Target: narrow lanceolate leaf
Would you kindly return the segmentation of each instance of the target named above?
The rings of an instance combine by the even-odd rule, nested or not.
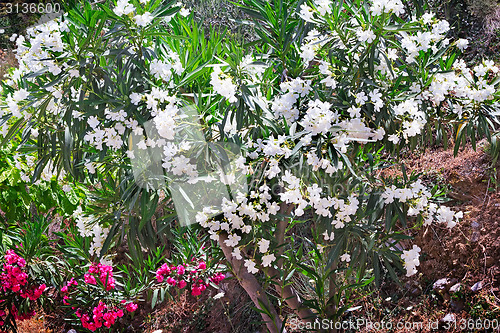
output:
[[[15,134],[19,132],[26,123],[27,122],[24,118],[20,118],[11,126],[9,130],[5,136],[2,141],[1,146],[5,146],[15,135]]]

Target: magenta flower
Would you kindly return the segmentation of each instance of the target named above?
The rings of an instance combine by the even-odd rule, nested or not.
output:
[[[128,303],[127,305],[126,303],[125,309],[129,312],[133,312],[137,310],[138,306],[137,304],[133,303]]]
[[[187,282],[183,280],[181,280],[180,282],[179,280],[178,287],[181,289],[183,289],[185,286],[186,288]]]

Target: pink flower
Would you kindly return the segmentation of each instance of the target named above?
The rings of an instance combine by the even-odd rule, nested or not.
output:
[[[78,285],[77,281],[73,278],[72,277],[68,283],[67,281],[67,285],[69,286],[73,285],[77,286]]]
[[[68,292],[68,286],[64,286],[61,288],[61,292],[65,293]]]
[[[158,282],[162,282],[166,279],[167,283],[172,286],[176,286],[180,289],[184,289],[188,285],[188,281],[194,282],[191,287],[191,294],[194,296],[199,296],[209,285],[204,281],[208,277],[213,283],[218,284],[225,278],[225,275],[221,273],[216,274],[211,277],[207,276],[207,263],[199,258],[193,257],[189,263],[181,264],[176,266],[165,263],[156,271],[156,278]],[[182,275],[187,275],[184,279],[180,279]]]
[[[98,267],[94,264],[93,264],[89,267],[88,271],[89,273],[94,274],[98,272]]]
[[[178,284],[178,287],[181,289],[183,289],[185,286],[186,288],[187,282],[183,280],[180,280]]]
[[[201,288],[199,286],[193,285],[191,293],[193,296],[197,296],[201,295]]]
[[[38,299],[42,294],[46,288],[46,285],[44,284],[42,284],[33,292],[28,296],[30,300],[32,300],[33,301]]]
[[[214,284],[218,285],[221,281],[225,279],[225,275],[222,273],[218,273],[211,278],[210,279]]]
[[[19,257],[17,261],[17,263],[20,267],[24,267],[26,264],[26,262],[24,258]]]
[[[90,274],[89,275],[88,273],[84,275],[84,277],[85,283],[90,284],[96,285],[94,284],[96,284],[96,280],[94,276]]]
[[[167,283],[170,285],[174,286],[178,283],[177,282],[174,278],[170,277],[167,278]]]
[[[125,309],[129,312],[133,312],[137,310],[138,306],[137,304],[133,303],[128,303],[127,305],[126,303]]]

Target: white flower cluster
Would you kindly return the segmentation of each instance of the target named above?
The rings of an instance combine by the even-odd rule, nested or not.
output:
[[[393,105],[392,109],[396,117],[402,120],[403,129],[402,131],[402,135],[404,139],[418,135],[424,127],[427,121],[424,112],[420,110],[420,101],[412,98],[409,99],[394,106]],[[389,136],[389,140],[396,144],[399,143],[400,138],[397,134],[393,134]]]
[[[113,10],[114,13],[119,16],[123,16],[128,15],[134,12],[135,10],[135,8],[133,4],[132,4],[127,0],[118,0],[114,9]]]
[[[66,63],[61,66],[54,60],[53,52],[64,52],[66,45],[62,41],[62,32],[68,29],[65,22],[59,23],[58,19],[39,25],[35,27],[27,29],[28,40],[23,36],[13,36],[12,40],[16,40],[16,48],[15,52],[19,67],[14,70],[9,80],[5,82],[15,88],[15,81],[17,81],[26,74],[39,71],[46,69],[50,73],[54,75],[60,74],[63,68],[67,68]],[[13,117],[29,119],[32,116],[28,109],[23,109],[29,96],[28,90],[22,88],[17,88],[0,106],[0,117],[7,111],[11,113]],[[47,113],[57,114],[57,106],[52,99],[46,107]],[[48,87],[46,91],[55,91],[54,95],[61,94],[53,87]],[[40,100],[32,106],[35,108],[41,104]],[[0,134],[4,133],[5,128],[0,128]],[[25,42],[29,41],[29,45]]]
[[[325,170],[325,172],[331,176],[334,173],[343,168],[343,163],[339,161],[337,166],[335,167],[330,160],[329,160],[325,158],[320,158],[315,150],[314,150],[307,153],[307,164],[311,166],[312,166],[312,170],[315,171],[319,170],[320,168]]]
[[[286,158],[290,156],[291,150],[287,145],[288,143],[286,136],[280,136],[276,139],[273,135],[268,138],[263,140],[259,138],[255,142],[251,141],[248,141],[247,146],[250,149],[254,149],[248,156],[252,159],[256,159],[261,156],[259,153],[263,153],[264,156],[270,157],[274,157],[283,156]],[[278,170],[276,174],[280,172]],[[273,165],[272,161],[270,164]]]
[[[421,214],[424,218],[424,226],[428,226],[434,221],[441,223],[446,223],[447,227],[451,228],[455,226],[463,216],[463,212],[454,212],[449,207],[443,206],[438,206],[437,204],[429,202],[432,195],[422,183],[420,179],[405,188],[398,188],[394,185],[386,188],[382,195],[385,203],[389,204],[393,202],[397,199],[401,202],[409,205],[408,214],[410,216],[414,216]]]
[[[341,141],[344,146],[351,141],[362,141],[360,142],[371,140],[377,141],[383,139],[386,131],[382,128],[376,129],[378,130],[373,130],[365,125],[361,118],[354,118],[352,119],[344,120],[338,124],[341,128],[345,130],[348,136],[341,136]],[[344,150],[339,144],[340,150]]]
[[[231,103],[235,103],[237,101],[236,94],[237,86],[233,82],[233,80],[231,76],[227,74],[222,71],[221,66],[217,65],[219,66],[214,66],[213,72],[211,74],[211,80],[210,82],[215,92],[224,97]]]
[[[318,99],[309,101],[308,108],[304,117],[299,123],[303,126],[305,130],[313,135],[320,134],[318,133],[326,134],[339,119],[339,114],[336,112],[330,110],[331,104],[327,102],[323,102]]]
[[[160,79],[166,82],[171,83],[172,74],[174,73],[178,75],[182,74],[184,70],[178,54],[174,52],[169,52],[165,58],[165,60],[153,59],[150,64],[150,70],[151,74],[153,74],[156,79]]]
[[[316,214],[327,217],[332,217],[331,209],[335,204],[337,200],[336,198],[328,197],[320,197],[323,189],[316,184],[306,187],[301,184],[301,180],[295,176],[287,169],[282,179],[282,185],[284,189],[284,192],[279,194],[282,201],[288,204],[294,204],[294,212],[295,216],[302,216],[304,213],[306,208],[310,207],[313,208]]]
[[[190,163],[190,159],[185,156],[175,156],[171,162],[164,162],[163,165],[167,170],[171,171],[174,175],[179,176],[184,175],[184,174],[190,177],[190,179],[194,179],[198,176],[198,172],[194,164]]]
[[[311,90],[311,80],[304,80],[300,78],[297,78],[290,81],[286,81],[280,84],[280,88],[284,94],[276,98],[272,103],[271,108],[273,112],[276,119],[283,117],[289,125],[296,121],[299,117],[299,111],[295,105],[299,97],[306,97]]]
[[[394,202],[396,198],[402,203],[410,203],[410,200],[417,199],[417,203],[409,213],[412,216],[416,215],[422,211],[427,205],[427,201],[431,196],[431,194],[422,183],[421,180],[417,180],[417,181],[409,185],[409,187],[403,188],[398,188],[394,185],[387,187],[381,197],[384,199],[385,204],[389,204]]]
[[[6,107],[0,108],[0,116],[3,116],[4,113],[3,108],[7,109],[11,112],[13,117],[19,118],[23,117],[29,117],[32,115],[21,113],[21,109],[20,105],[28,98],[29,94],[27,90],[23,88],[15,91],[7,97],[6,101]]]
[[[406,62],[411,63],[415,62],[420,50],[425,52],[430,49],[434,52],[438,51],[437,43],[440,42],[445,45],[449,44],[449,41],[445,37],[450,28],[449,23],[445,20],[440,20],[433,23],[431,31],[418,31],[414,36],[405,32],[400,32],[401,40],[401,45],[405,50],[407,54]]]
[[[76,226],[79,232],[82,237],[92,237],[92,243],[89,251],[91,255],[99,255],[103,245],[109,233],[109,228],[103,228],[95,220],[95,216],[85,216],[85,215],[80,205],[73,213],[73,217],[76,222]]]
[[[188,176],[188,183],[192,184],[197,182],[199,174],[196,165],[192,163],[188,153],[187,153],[191,147],[190,143],[185,141],[179,144],[170,141],[166,142],[163,138],[160,142],[156,141],[158,147],[163,147],[162,167],[168,172],[169,172],[171,177],[178,179],[178,177],[184,175]],[[210,177],[204,179],[204,181],[209,182],[213,181],[216,178]],[[151,147],[154,143],[154,139],[152,144],[145,144]],[[146,142],[150,139],[146,140]]]
[[[145,27],[151,23],[154,18],[154,17],[151,13],[147,12],[145,12],[145,13],[141,15],[137,15],[133,18],[136,24],[139,26]]]
[[[340,134],[335,145],[342,151],[346,151],[346,144],[355,139],[362,141],[383,139],[386,133],[384,128],[370,129],[362,118],[363,114],[362,109],[369,103],[373,104],[374,111],[379,112],[386,106],[393,109],[395,115],[401,122],[401,128],[395,133],[389,133],[388,139],[396,144],[420,134],[427,123],[427,110],[423,110],[422,101],[428,100],[437,105],[447,100],[442,109],[461,117],[468,117],[470,112],[476,112],[478,104],[494,98],[495,88],[490,75],[499,71],[492,61],[486,61],[469,70],[462,59],[454,65],[455,72],[440,73],[436,68],[432,73],[429,87],[422,87],[421,82],[413,82],[408,93],[412,96],[398,97],[396,105],[392,107],[390,97],[384,93],[393,81],[402,76],[409,76],[408,70],[394,65],[394,61],[398,60],[412,64],[418,65],[420,52],[437,53],[451,43],[446,37],[451,25],[445,20],[437,20],[433,14],[428,13],[418,19],[414,18],[408,23],[421,29],[394,32],[402,48],[387,48],[381,43],[377,44],[378,61],[375,62],[375,73],[374,80],[379,87],[372,90],[360,91],[356,93],[356,104],[347,109],[351,118],[360,118],[353,121],[344,118],[331,124],[341,126],[348,134]],[[330,31],[326,33],[318,28],[310,31],[305,43],[301,48],[301,54],[306,64],[315,59],[318,51],[326,41],[332,41],[332,48],[351,49],[356,42],[371,43],[377,38],[371,25],[363,25],[354,17],[348,23],[350,27],[341,37],[337,31]],[[276,117],[283,117],[290,123],[301,118],[301,102],[294,96],[286,94],[274,100],[272,108]],[[320,82],[334,89],[342,78],[342,73],[349,73],[349,67],[335,62],[330,64],[323,60],[319,60],[318,70],[326,77]],[[373,0],[370,9],[372,15],[393,14],[400,15],[404,13],[404,7],[401,0]],[[318,3],[302,4],[299,15],[302,19],[324,28],[324,17],[331,12],[323,10],[320,14]],[[362,43],[353,54],[351,59],[355,66],[364,47]],[[460,39],[454,43],[461,51],[467,47],[468,40]],[[325,116],[313,113],[302,122],[309,127],[311,118],[320,119]],[[394,19],[387,15],[383,24],[390,24]],[[381,36],[381,41],[387,37]]]
[[[347,262],[348,264],[351,260],[351,258],[350,254],[346,253],[344,253],[344,254],[340,256],[340,260],[343,262]]]
[[[127,113],[123,110],[113,112],[107,109],[104,113],[105,115],[105,119],[100,119],[96,116],[92,116],[86,119],[89,126],[89,131],[85,134],[84,139],[89,144],[93,146],[98,150],[103,150],[103,146],[105,143],[107,147],[113,149],[118,150],[123,147],[124,143],[123,138],[126,128],[135,129],[139,123],[131,118],[127,120]],[[103,125],[107,123],[107,126]]]
[[[319,65],[318,68],[321,74],[326,75],[326,78],[325,78],[320,82],[323,83],[328,87],[335,89],[337,84],[336,79],[335,81],[334,73],[330,70],[330,66],[326,61],[322,60],[321,60]]]
[[[367,43],[371,43],[375,40],[376,36],[372,30],[368,28],[369,29],[365,29],[359,28],[357,29],[356,30],[356,35],[358,39],[359,42],[362,43],[366,42]]]
[[[153,121],[161,138],[155,140],[151,138],[138,142],[137,147],[144,150],[148,147],[163,147],[166,139],[172,140],[175,133],[175,121],[179,118],[178,114],[179,110],[177,105],[178,101],[174,96],[170,96],[168,91],[153,87],[151,92],[142,94],[132,93],[130,96],[131,103],[137,105],[144,100],[147,108],[154,117]],[[90,131],[85,135],[84,139],[98,150],[102,150],[104,144],[113,149],[118,149],[124,146],[123,136],[127,128],[132,130],[135,135],[142,135],[144,131],[139,125],[137,120],[128,117],[124,110],[114,111],[105,110],[105,119],[101,119],[96,116],[87,117],[87,122],[90,127]],[[89,161],[86,166],[91,173],[95,172],[95,165]],[[130,158],[133,158],[133,152],[131,149],[128,153]]]
[[[382,13],[386,13],[388,14],[392,12],[397,15],[401,15],[404,14],[404,6],[401,0],[374,0],[370,8],[370,11],[372,15],[381,15]]]
[[[181,7],[180,12],[179,10],[179,15],[186,17],[190,14],[190,10],[185,7],[185,6],[182,2],[178,2],[173,6],[177,7]],[[143,0],[145,1],[147,0]]]
[[[313,30],[309,31],[307,36],[304,38],[304,42],[301,47],[301,51],[300,55],[304,62],[306,66],[311,61],[314,59],[317,53],[326,42],[330,39],[323,35],[317,30],[313,29]]]
[[[461,51],[465,51],[463,50],[467,49],[469,42],[467,39],[458,39],[455,44]]]
[[[239,260],[243,260],[243,254],[241,253],[240,242],[242,238],[239,234],[247,234],[251,232],[253,228],[251,224],[246,224],[245,221],[252,223],[262,223],[270,220],[270,216],[278,214],[280,207],[276,202],[271,202],[270,188],[266,185],[261,185],[257,191],[251,191],[249,195],[241,193],[237,194],[235,200],[231,201],[224,198],[222,204],[223,219],[219,221],[211,218],[214,213],[219,213],[211,208],[207,207],[196,215],[196,220],[203,227],[208,229],[211,239],[218,240],[220,230],[229,234],[225,244],[233,248],[232,256]],[[264,267],[270,266],[276,259],[275,255],[269,252],[270,240],[262,239],[256,244],[258,248],[255,252],[262,254],[261,261]],[[250,273],[254,274],[258,272],[255,260],[249,259],[245,259],[245,265]]]
[[[446,223],[448,228],[453,228],[463,217],[463,213],[462,211],[456,212],[452,210],[448,207],[446,206],[440,206],[436,211],[436,222],[441,223]],[[435,209],[437,205],[432,207],[432,209]],[[427,219],[426,221],[427,225],[429,223]]]
[[[300,6],[300,11],[298,15],[307,22],[314,22],[314,14],[316,13],[322,16],[332,13],[332,0],[314,0],[313,3],[314,8],[310,7],[305,3]]]
[[[459,72],[438,73],[433,77],[433,81],[430,86],[428,92],[424,92],[423,95],[436,104],[444,101],[446,97],[454,97],[459,98],[463,106],[471,105],[475,102],[479,103],[493,98],[495,92],[495,88],[493,84],[489,84],[485,78],[490,72],[496,74],[500,71],[493,61],[487,61],[474,67],[473,72],[468,69],[463,60],[454,65]],[[455,112],[460,113],[462,109],[460,106]]]
[[[117,15],[123,17],[127,16],[132,17],[133,21],[139,26],[145,27],[150,24],[154,17],[151,13],[146,11],[142,14],[132,15],[136,10],[135,5],[129,0],[118,0],[112,11]],[[180,2],[172,6],[177,7],[182,7],[179,12],[180,15],[185,17],[189,15],[190,11]],[[151,1],[149,0],[139,0],[140,3],[144,5]],[[164,17],[168,23],[172,17],[171,16]]]
[[[19,68],[15,70],[12,79],[17,80],[23,75],[31,72],[35,72],[45,68],[54,75],[58,75],[62,70],[53,58],[52,54],[55,52],[63,52],[67,50],[67,46],[62,40],[62,32],[69,31],[66,22],[59,22],[59,18],[34,27],[27,30],[28,39],[30,46],[27,46],[25,37],[21,35],[17,37],[15,54],[19,64]]]
[[[305,3],[304,3],[300,6],[300,10],[299,15],[304,21],[309,22],[314,22],[314,12],[313,8],[312,8]]]
[[[88,252],[92,255],[99,255],[101,251],[105,241],[109,233],[109,228],[103,228],[97,223],[96,223],[93,228],[92,232],[93,234],[92,243]]]
[[[401,256],[401,257],[404,261],[404,267],[406,268],[407,272],[406,276],[411,276],[417,273],[417,271],[416,267],[420,265],[420,263],[419,258],[421,249],[416,245],[413,245],[413,248],[410,250],[404,250],[402,255]]]
[[[343,199],[333,198],[333,208],[337,210],[331,223],[336,229],[343,228],[347,222],[348,223],[352,221],[352,215],[356,214],[359,207],[359,201],[353,193],[347,198],[347,202]]]
[[[158,112],[158,115],[154,118],[154,122],[160,136],[168,140],[174,140],[175,133],[176,129],[176,121],[179,117],[179,111],[178,107],[174,104],[170,102],[166,108]]]

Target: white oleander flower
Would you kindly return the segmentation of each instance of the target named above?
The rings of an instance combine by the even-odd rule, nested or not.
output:
[[[249,273],[254,274],[258,273],[259,270],[256,267],[256,263],[253,261],[249,259],[246,259],[244,265],[247,269]]]
[[[118,0],[118,1],[113,11],[116,15],[121,16],[127,15],[133,12],[134,12],[135,8],[132,4],[130,4],[128,0]]]
[[[211,80],[210,82],[215,92],[226,98],[231,104],[237,101],[236,94],[236,89],[237,89],[236,85],[232,82],[232,78],[227,74],[223,73],[220,66],[214,66],[214,69],[211,75]]]
[[[268,252],[269,247],[270,243],[270,241],[266,239],[262,239],[258,242],[259,250],[261,253],[265,253]]]
[[[469,41],[466,39],[459,39],[458,41],[457,39],[456,46],[462,51],[463,51],[468,47]]]
[[[407,251],[405,250],[401,256],[401,257],[404,261],[404,265],[407,271],[407,272],[406,276],[411,276],[417,273],[417,271],[416,267],[420,265],[419,258],[419,254],[421,250],[417,245],[413,245],[412,249]]]
[[[137,15],[133,18],[137,25],[140,26],[144,27],[150,24],[154,18],[154,17],[151,13],[147,12],[145,12],[145,13],[141,15]]]
[[[276,260],[276,258],[274,254],[270,254],[262,257],[262,264],[265,268],[266,267],[270,266],[272,262]]]
[[[349,262],[351,261],[351,257],[348,253],[344,253],[344,254],[340,256],[341,261],[345,262]]]
[[[373,31],[369,29],[365,30],[361,29],[356,30],[356,34],[358,38],[359,42],[363,43],[364,42],[371,43],[375,40],[376,36],[373,32]]]

